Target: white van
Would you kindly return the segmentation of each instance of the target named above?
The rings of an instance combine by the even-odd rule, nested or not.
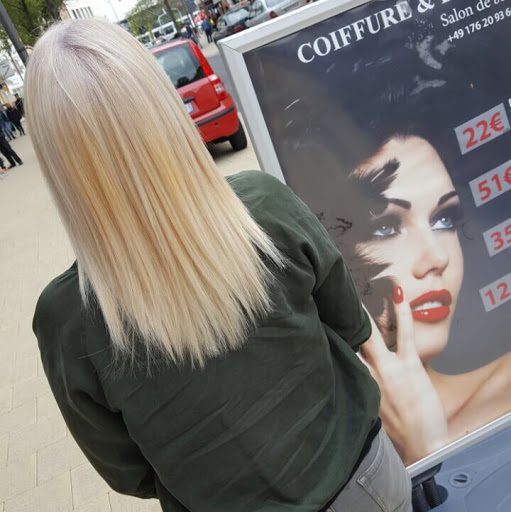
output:
[[[252,27],[291,11],[295,10],[308,4],[312,0],[255,0],[250,8],[250,15],[246,22],[247,27]]]

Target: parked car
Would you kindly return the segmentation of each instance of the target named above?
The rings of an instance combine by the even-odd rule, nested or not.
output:
[[[213,32],[213,39],[215,43],[224,38],[241,31],[247,28],[246,21],[249,16],[249,10],[246,8],[231,9],[217,19],[217,31]]]
[[[250,9],[250,16],[246,23],[249,28],[262,23],[278,16],[297,9],[311,2],[311,0],[255,0]]]
[[[247,142],[245,131],[238,117],[238,113],[232,97],[227,91],[222,81],[215,73],[197,45],[192,40],[185,39],[173,41],[150,50],[175,87],[183,100],[190,115],[198,128],[205,143],[215,143],[229,141],[235,151],[246,148]]]
[[[173,22],[169,22],[160,26],[155,28],[152,32],[155,39],[162,38],[168,41],[175,39],[177,36],[178,32]]]

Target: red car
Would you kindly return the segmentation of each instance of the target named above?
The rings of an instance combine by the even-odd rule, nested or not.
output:
[[[237,109],[231,96],[226,90],[224,84],[214,72],[199,48],[192,40],[183,39],[153,48],[150,50],[181,96],[205,143],[213,143],[229,141],[236,152],[247,147],[247,140],[243,127],[238,117]]]

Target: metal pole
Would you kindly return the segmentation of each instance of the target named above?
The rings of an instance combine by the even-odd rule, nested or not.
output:
[[[9,50],[8,53],[10,59],[22,81],[23,83],[23,77],[20,70],[13,57],[11,52]]]
[[[0,22],[11,41],[22,61],[26,66],[28,58],[28,54],[25,47],[21,41],[19,37],[18,33],[7,12],[3,4],[0,0]]]
[[[193,26],[194,25],[193,18],[188,7],[186,0],[181,0],[181,4],[182,4],[185,10],[185,14],[187,15],[187,17]]]
[[[111,1],[112,0],[108,0],[108,2],[114,14],[117,21],[118,24],[119,22],[120,21],[116,11]]]

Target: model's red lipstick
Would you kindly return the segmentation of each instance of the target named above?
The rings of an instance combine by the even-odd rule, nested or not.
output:
[[[431,291],[426,293],[411,301],[410,306],[412,310],[412,316],[414,320],[433,323],[443,320],[449,316],[450,312],[450,306],[452,302],[452,297],[450,292],[446,289],[438,291]]]

